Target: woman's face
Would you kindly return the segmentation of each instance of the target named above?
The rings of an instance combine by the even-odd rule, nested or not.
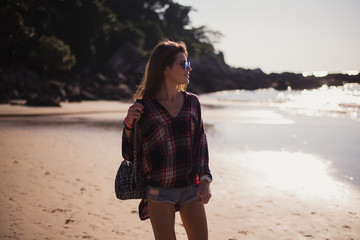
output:
[[[190,75],[189,74],[192,69],[187,61],[187,59],[185,53],[181,52],[180,52],[176,55],[176,59],[175,61],[170,67],[166,67],[165,72],[164,70],[165,81],[169,81],[177,85],[182,84],[188,84]],[[185,67],[187,67],[186,71]]]

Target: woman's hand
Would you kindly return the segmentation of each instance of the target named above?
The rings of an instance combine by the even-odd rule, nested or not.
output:
[[[134,103],[133,105],[129,107],[128,112],[126,117],[126,121],[131,125],[133,126],[136,120],[139,120],[141,117],[142,112],[143,114],[143,108],[144,108],[142,104],[140,103]]]
[[[143,108],[144,108],[142,104],[138,103],[134,103],[133,105],[129,107],[127,115],[125,119],[126,119],[127,123],[133,126],[134,126],[135,121],[140,119],[143,112]],[[125,134],[128,140],[131,136],[131,130],[129,130],[125,128]]]
[[[211,193],[210,186],[210,182],[204,180],[200,182],[199,187],[197,194],[198,201],[203,204],[207,204],[212,195]]]

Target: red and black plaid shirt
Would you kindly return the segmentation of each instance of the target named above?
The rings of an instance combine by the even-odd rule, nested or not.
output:
[[[141,175],[145,178],[150,186],[164,188],[177,188],[187,186],[196,182],[196,176],[201,173],[211,175],[209,168],[209,161],[207,141],[201,116],[201,107],[197,96],[184,91],[185,101],[180,111],[175,118],[171,116],[167,110],[155,99],[148,99],[140,101],[144,107],[144,113],[139,121],[137,131],[138,149],[137,157]],[[132,139],[128,140],[123,131],[122,142],[122,154],[125,159],[132,159]]]

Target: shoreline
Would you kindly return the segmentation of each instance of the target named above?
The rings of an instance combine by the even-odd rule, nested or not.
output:
[[[22,105],[0,104],[0,117],[22,117],[53,116],[71,115],[88,114],[114,113],[119,113],[126,112],[128,107],[130,103],[119,101],[83,101],[81,102],[63,102],[61,107],[35,107]]]

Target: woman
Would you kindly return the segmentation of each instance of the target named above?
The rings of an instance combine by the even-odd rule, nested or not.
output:
[[[132,153],[131,134],[135,121],[138,121],[138,146],[139,171],[146,181],[148,185],[146,198],[148,211],[156,240],[167,240],[176,239],[174,227],[175,221],[175,213],[178,209],[189,239],[194,240],[208,239],[207,221],[204,206],[211,197],[210,185],[212,178],[208,163],[208,150],[206,136],[203,126],[200,104],[196,96],[184,90],[189,82],[189,74],[192,69],[187,59],[188,55],[186,45],[182,42],[175,42],[167,40],[162,40],[157,44],[148,61],[142,82],[134,96],[134,99],[141,99],[129,107],[127,115],[124,121],[125,126],[123,134],[123,153],[125,160]]]

